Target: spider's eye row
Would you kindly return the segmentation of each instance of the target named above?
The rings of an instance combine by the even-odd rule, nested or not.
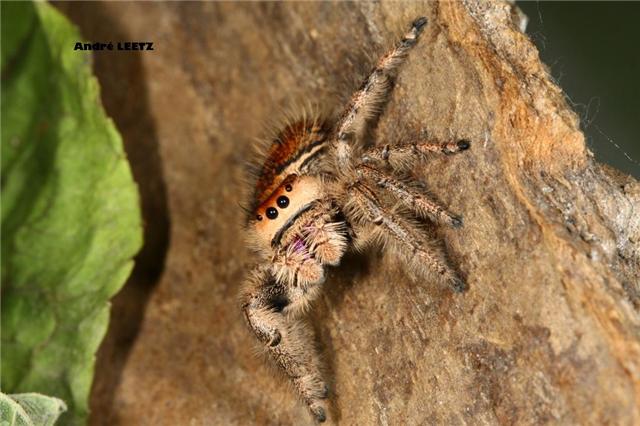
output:
[[[266,217],[272,220],[278,217],[278,213],[277,209],[273,207],[270,207],[266,209]]]
[[[289,198],[283,195],[283,196],[278,197],[277,201],[277,205],[281,208],[286,208],[289,204]]]
[[[286,184],[288,185],[285,185],[285,189],[287,192],[291,192],[292,190],[292,186],[290,184]]]
[[[263,219],[262,215],[258,214],[256,217],[257,220],[260,221]]]

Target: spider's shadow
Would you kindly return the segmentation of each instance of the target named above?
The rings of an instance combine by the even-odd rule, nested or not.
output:
[[[335,401],[335,397],[340,397],[335,392],[335,382],[336,374],[335,353],[330,331],[323,320],[327,318],[331,310],[338,310],[344,301],[344,297],[358,281],[360,277],[368,275],[373,261],[380,255],[379,250],[369,249],[363,252],[348,251],[343,258],[340,265],[330,269],[326,283],[326,287],[323,298],[323,303],[319,303],[317,307],[311,314],[311,324],[314,330],[318,346],[321,350],[323,361],[323,366],[326,370],[326,376],[330,390],[330,405],[331,417],[340,424],[341,412]]]
[[[371,248],[362,252],[348,251],[343,258],[339,266],[330,269],[325,294],[328,301],[332,309],[339,308],[343,302],[345,293],[354,286],[359,277],[366,276],[370,273],[372,259],[379,257],[381,253],[375,248]]]
[[[373,246],[362,252],[348,251],[339,266],[330,269],[323,298],[323,303],[319,303],[316,309],[312,311],[310,319],[317,341],[317,345],[321,351],[329,387],[331,389],[330,402],[331,417],[339,424],[341,417],[341,410],[335,402],[335,398],[340,396],[335,391],[336,367],[334,346],[329,328],[325,326],[325,320],[332,310],[339,310],[345,299],[345,294],[349,293],[360,279],[369,275],[374,261],[378,263],[385,254],[380,248]],[[443,250],[448,263],[461,278],[466,279],[455,263],[451,261],[451,257],[455,258],[458,256],[448,256],[450,248],[443,236],[429,221],[423,221],[419,226],[422,231],[439,249]],[[451,296],[451,289],[442,284],[431,290],[440,293],[439,299],[444,299]],[[393,256],[392,252],[387,254]]]

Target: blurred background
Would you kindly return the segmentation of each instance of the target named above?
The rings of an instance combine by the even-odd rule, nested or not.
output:
[[[529,1],[517,3],[530,20],[526,31],[538,47],[542,61],[549,67],[553,76],[565,92],[573,108],[581,117],[581,124],[589,147],[598,159],[640,179],[640,28],[637,23],[640,18],[640,2],[547,2]]]

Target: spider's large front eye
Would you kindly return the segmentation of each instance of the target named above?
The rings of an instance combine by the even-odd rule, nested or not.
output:
[[[283,196],[278,197],[277,202],[278,206],[281,208],[286,208],[289,204],[289,198],[283,195]]]
[[[266,216],[270,219],[272,220],[278,217],[278,213],[277,209],[273,207],[270,207],[266,209]]]

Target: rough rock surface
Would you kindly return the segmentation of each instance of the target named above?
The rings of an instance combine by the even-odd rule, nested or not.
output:
[[[99,355],[92,401],[92,424],[180,425],[312,424],[306,409],[257,355],[237,307],[236,291],[253,259],[241,239],[243,167],[254,138],[264,134],[264,124],[280,119],[280,111],[307,101],[338,109],[376,59],[416,16],[427,15],[431,22],[399,77],[395,91],[377,128],[377,139],[394,143],[424,134],[441,139],[456,137],[472,140],[472,150],[455,157],[435,157],[418,173],[439,199],[464,216],[465,228],[436,230],[452,260],[467,278],[471,290],[458,296],[436,283],[415,281],[406,276],[392,256],[375,252],[350,256],[329,274],[326,291],[311,315],[333,389],[329,422],[340,424],[640,424],[640,187],[636,181],[595,163],[584,142],[577,118],[541,63],[535,48],[518,28],[518,16],[507,3],[470,1],[421,3],[107,3],[57,4],[92,41],[154,41],[155,52],[96,52],[94,58],[106,108],[122,132],[143,197],[147,240],[134,275],[115,301],[111,329]]]

